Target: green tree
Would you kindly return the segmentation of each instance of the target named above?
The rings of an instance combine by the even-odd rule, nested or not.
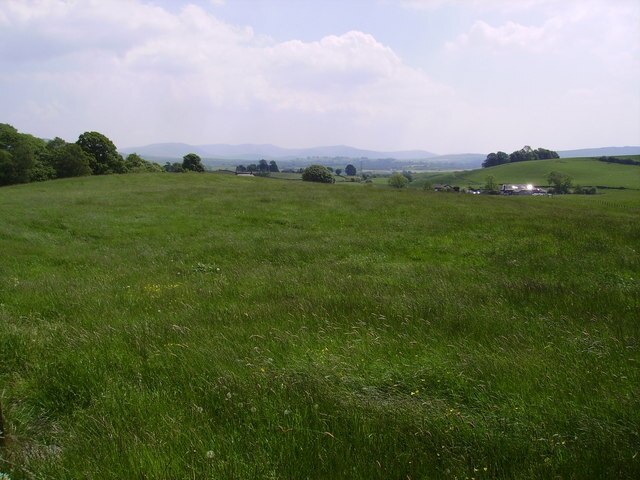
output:
[[[261,173],[268,173],[269,171],[269,165],[267,161],[263,159],[261,159],[258,164],[258,171]]]
[[[535,150],[534,151],[537,159],[541,160],[548,159],[555,159],[559,158],[559,156],[557,152],[550,150],[542,148],[539,148]]]
[[[5,151],[9,155],[3,155],[0,174],[0,184],[4,185],[44,180],[51,178],[55,175],[52,168],[46,163],[46,142],[29,134],[20,133],[12,126],[8,124],[0,124],[0,150]]]
[[[572,179],[567,175],[556,171],[552,171],[554,172],[550,172],[547,178],[549,184],[553,189],[554,193],[563,194],[569,193],[569,191],[572,185]]]
[[[273,160],[272,159],[269,163],[269,171],[273,173],[278,173],[279,171],[279,169],[277,163]]]
[[[144,159],[136,153],[131,153],[126,157],[125,161],[125,165],[128,171],[133,173],[150,172],[160,172],[164,170],[159,164]]]
[[[13,184],[18,183],[17,179],[18,175],[16,171],[17,167],[12,155],[9,151],[2,149],[0,152],[0,186]]]
[[[136,169],[143,168],[145,160],[141,156],[134,152],[129,154],[125,159],[125,165],[128,171],[133,171]]]
[[[335,174],[339,176],[341,175],[342,171],[342,169],[340,168],[336,168],[335,170]]]
[[[491,193],[497,192],[498,190],[498,185],[493,176],[488,176],[486,179],[485,190]]]
[[[0,150],[11,151],[15,146],[19,136],[17,129],[11,125],[2,123],[0,123]]]
[[[405,175],[395,172],[389,177],[388,181],[388,185],[394,188],[404,188],[409,182]]]
[[[76,143],[87,153],[93,158],[90,165],[93,174],[99,175],[103,174],[122,173],[127,172],[124,160],[111,140],[101,133],[92,131],[93,132],[86,132],[80,135]]]
[[[488,154],[482,165],[483,168],[486,168],[503,164],[510,162],[510,156],[504,152],[499,151],[497,152]]]
[[[323,183],[332,183],[335,181],[331,173],[326,167],[319,165],[312,165],[306,168],[305,168],[302,174],[302,180],[305,181]]]
[[[357,173],[357,171],[355,167],[351,164],[350,164],[345,167],[345,174],[348,176],[355,176]]]
[[[537,158],[535,151],[531,147],[527,145],[520,150],[512,152],[509,157],[510,157],[510,162],[514,163],[516,162],[536,160]]]
[[[197,154],[193,153],[189,153],[183,157],[182,167],[184,171],[204,172],[205,171],[204,167],[201,162],[201,158]]]
[[[77,144],[71,143],[55,148],[51,156],[51,163],[56,172],[56,176],[60,178],[92,175],[90,164],[93,158],[87,153]]]

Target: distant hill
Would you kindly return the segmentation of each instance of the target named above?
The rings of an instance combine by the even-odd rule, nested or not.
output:
[[[253,144],[231,145],[226,144],[192,145],[181,143],[159,143],[150,145],[120,149],[122,154],[126,154],[135,152],[144,157],[159,159],[180,159],[188,153],[195,153],[203,158],[212,159],[247,161],[256,161],[261,159],[272,160],[288,160],[312,158],[347,158],[358,159],[362,158],[377,159],[420,160],[434,158],[436,154],[422,150],[396,151],[384,152],[360,149],[344,145],[307,148],[284,148],[269,144]]]
[[[638,155],[640,155],[640,146],[625,146],[623,147],[607,147],[583,149],[559,151],[557,152],[561,158],[591,157],[608,156]]]

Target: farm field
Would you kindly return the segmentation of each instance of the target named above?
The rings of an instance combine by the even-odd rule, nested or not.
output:
[[[635,166],[606,163],[593,158],[560,159],[543,160],[513,163],[475,170],[443,173],[416,174],[414,186],[421,186],[426,182],[456,185],[463,187],[471,186],[476,187],[485,185],[488,176],[493,176],[497,183],[532,183],[538,185],[547,185],[547,175],[554,170],[568,175],[572,178],[575,185],[604,186],[614,188],[623,187],[633,189],[640,189],[640,168]],[[627,158],[640,158],[636,156]]]
[[[595,196],[513,197],[435,194],[415,189],[365,188],[207,174],[134,174],[70,179],[0,188],[0,352],[0,404],[6,436],[0,444],[0,472],[18,479],[161,479],[214,478],[269,479],[439,479],[636,478],[640,477],[640,191],[611,191]],[[637,188],[637,180],[604,163],[614,173],[605,181]],[[502,179],[499,167],[478,172]]]

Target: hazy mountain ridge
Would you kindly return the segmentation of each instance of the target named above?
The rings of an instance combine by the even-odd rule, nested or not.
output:
[[[148,145],[121,149],[122,154],[126,154],[135,152],[142,156],[161,158],[172,158],[179,159],[188,153],[195,153],[204,158],[213,159],[229,159],[249,161],[262,159],[271,160],[288,160],[318,157],[327,157],[332,158],[339,157],[359,159],[360,158],[379,159],[416,160],[429,159],[438,156],[434,153],[421,150],[397,151],[383,152],[363,149],[342,145],[305,148],[286,148],[268,144],[250,144],[232,145],[226,144],[192,145],[181,143],[158,143]]]
[[[640,146],[624,146],[622,147],[604,147],[581,149],[558,151],[560,158],[590,157],[611,156],[640,155]]]

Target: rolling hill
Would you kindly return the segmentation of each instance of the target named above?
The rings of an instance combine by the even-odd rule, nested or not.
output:
[[[547,175],[554,170],[570,175],[574,184],[585,186],[602,186],[610,188],[621,188],[640,189],[640,167],[635,166],[606,163],[593,158],[581,158],[563,159],[557,159],[512,163],[492,167],[466,171],[443,173],[430,173],[418,175],[412,185],[419,186],[426,182],[456,185],[463,187],[484,185],[488,176],[493,176],[497,183],[531,183],[537,185],[547,185]]]

